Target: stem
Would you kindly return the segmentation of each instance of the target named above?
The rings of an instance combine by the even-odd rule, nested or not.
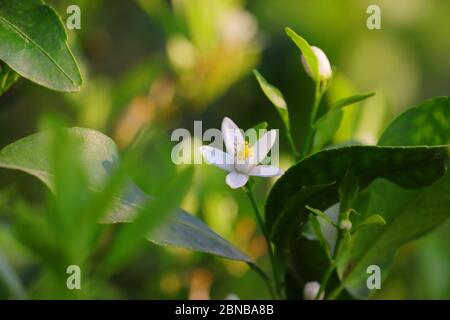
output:
[[[342,284],[340,284],[337,288],[332,291],[328,297],[329,300],[335,300],[339,295],[344,288],[344,285]]]
[[[332,259],[330,259],[330,264],[326,271],[321,283],[319,291],[314,299],[318,300],[323,292],[325,291],[325,288],[332,274],[336,268],[341,254],[342,246],[343,231],[337,226],[337,234],[335,243],[335,247]],[[331,294],[326,299],[335,299],[343,289],[343,284],[339,284],[341,285],[331,292]],[[340,213],[338,221],[341,221],[343,216],[346,213]]]
[[[279,276],[276,262],[274,256],[273,250],[270,242],[268,234],[262,219],[253,194],[250,183],[248,183],[247,186],[248,191],[247,193],[255,213],[258,223],[266,241],[269,253],[270,261],[271,261],[272,269],[276,292],[279,297],[281,292],[281,287],[279,281]]]
[[[299,157],[299,153],[296,148],[294,141],[292,137],[292,133],[291,131],[290,124],[289,126],[285,126],[286,133],[287,139],[291,149],[294,156],[294,157],[297,161],[300,160]],[[290,121],[289,119],[288,121]]]
[[[273,299],[277,299],[277,295],[274,290],[271,282],[269,278],[264,271],[262,271],[256,264],[250,263],[249,263],[250,268],[255,271],[258,274],[258,276],[259,274],[266,284],[267,287],[272,298]]]
[[[328,268],[320,285],[320,288],[315,298],[317,300],[319,299],[321,295],[324,291],[327,284],[332,274],[336,267],[336,265],[333,261]]]
[[[309,118],[307,126],[307,130],[304,143],[301,150],[300,155],[300,160],[307,156],[310,150],[313,137],[315,128],[315,123],[317,114],[322,97],[324,92],[321,88],[321,81],[316,81],[315,97],[314,102]]]

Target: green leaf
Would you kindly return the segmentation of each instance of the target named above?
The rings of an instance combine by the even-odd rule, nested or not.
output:
[[[429,232],[441,224],[450,217],[450,176],[448,172],[435,183],[420,190],[405,190],[385,180],[377,180],[359,196],[357,200],[363,208],[356,208],[362,215],[360,220],[364,221],[371,212],[377,212],[386,220],[386,226],[368,226],[358,231],[353,238],[353,247],[344,254],[342,259],[338,266],[338,272],[346,288],[356,297],[364,298],[372,293],[366,288],[367,267],[374,264],[380,266],[383,280],[388,275],[396,251],[400,246]],[[401,115],[385,130],[379,143],[383,145],[446,145],[450,144],[450,101],[448,97],[442,97],[427,101],[420,105],[410,109]],[[363,196],[365,200],[359,201]],[[430,158],[429,165],[432,166]]]
[[[170,245],[208,253],[231,259],[253,263],[252,260],[238,250],[199,220],[181,209],[177,209],[174,213],[161,224],[147,239],[157,244],[164,245]],[[80,128],[67,129],[68,133],[77,137],[82,141],[79,157],[82,165],[85,169],[88,185],[95,191],[101,191],[119,160],[116,144],[110,138],[95,130]],[[48,134],[38,133],[19,140],[7,146],[0,151],[0,167],[18,170],[31,174],[45,183],[49,188],[54,190],[52,166],[50,161],[49,138]],[[147,203],[152,200],[134,184],[130,182],[125,190],[115,201],[110,213],[102,222],[109,223],[130,222],[134,220],[136,214]]]
[[[313,142],[312,152],[317,152],[321,150],[326,144],[330,142],[339,130],[343,119],[343,111],[339,109],[341,109],[352,104],[359,102],[375,95],[372,91],[371,93],[356,95],[341,99],[337,101],[331,106],[329,111],[317,120],[315,127],[315,130]]]
[[[285,31],[287,34],[291,39],[297,46],[301,51],[306,60],[311,71],[311,74],[314,75],[314,80],[317,81],[319,71],[317,58],[311,48],[307,41],[296,33],[291,29],[289,28],[285,28]]]
[[[67,44],[67,36],[61,20],[55,11],[40,0],[0,0],[0,59],[21,76],[48,88],[59,91],[70,92],[79,91],[82,81],[78,66]]]
[[[287,110],[287,105],[283,96],[280,90],[274,86],[268,83],[266,79],[256,70],[252,70],[262,90],[266,96],[268,98],[281,114],[282,110]]]
[[[265,214],[267,229],[275,243],[281,246],[287,241],[292,234],[298,233],[302,226],[308,219],[305,205],[324,210],[338,202],[338,185],[349,168],[357,180],[361,190],[365,188],[376,178],[385,178],[404,188],[421,188],[432,184],[445,173],[448,159],[448,147],[390,147],[368,146],[350,146],[335,149],[325,150],[306,158],[290,168],[275,184],[270,193],[265,206]]]
[[[14,71],[1,61],[0,62],[0,96],[8,90],[20,77],[17,73],[14,72]]]
[[[339,109],[331,109],[330,111],[321,117],[320,117],[315,126],[314,136],[312,150],[313,153],[320,151],[326,144],[330,142],[340,127],[343,116],[343,112]]]
[[[332,218],[322,211],[311,207],[307,205],[306,204],[306,209],[307,209],[316,215],[320,217],[331,225],[338,227],[338,226],[332,219]]]
[[[295,157],[299,156],[296,150],[295,143],[292,137],[288,108],[283,96],[279,89],[272,85],[268,83],[264,77],[255,69],[253,72],[261,88],[267,97],[272,103],[276,108],[282,120],[285,127],[286,132],[286,136],[293,152]]]
[[[368,225],[375,224],[385,225],[386,224],[386,220],[380,215],[376,214],[368,217],[362,222],[352,230],[352,233],[355,233],[363,227]]]
[[[287,130],[290,131],[289,113],[288,112],[287,105],[283,96],[279,89],[272,85],[268,83],[264,77],[255,69],[253,72],[262,90],[266,96],[272,103],[276,108]]]
[[[383,146],[392,145],[445,145],[450,143],[450,97],[438,97],[426,101],[419,105],[410,109],[398,117],[383,133],[378,144]]]
[[[323,234],[320,223],[317,218],[312,212],[309,217],[310,222],[312,226],[314,233],[317,239],[321,245],[326,254],[328,261],[331,262],[332,258],[329,245]]]
[[[372,92],[368,93],[355,95],[341,99],[337,101],[332,104],[331,109],[337,109],[345,107],[362,101],[371,97],[375,95],[375,92]]]

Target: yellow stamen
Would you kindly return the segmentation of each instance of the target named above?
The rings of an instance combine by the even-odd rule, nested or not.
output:
[[[237,156],[239,160],[245,160],[249,158],[249,157],[253,155],[253,151],[251,147],[250,146],[248,141],[245,141],[245,143],[240,149]]]

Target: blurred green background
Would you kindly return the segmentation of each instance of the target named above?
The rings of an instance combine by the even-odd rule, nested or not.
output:
[[[168,144],[172,129],[183,127],[193,132],[193,120],[203,120],[203,129],[220,127],[223,116],[229,116],[244,129],[266,120],[271,128],[283,128],[280,119],[261,92],[251,73],[257,67],[269,81],[281,89],[288,103],[293,123],[294,138],[299,146],[303,138],[307,115],[313,99],[313,84],[302,69],[299,52],[284,33],[284,27],[289,26],[313,44],[323,49],[336,69],[336,76],[327,98],[332,100],[352,93],[376,91],[377,95],[363,104],[346,108],[343,123],[333,143],[357,140],[366,144],[375,144],[381,131],[401,111],[428,98],[449,94],[450,82],[450,2],[443,0],[340,0],[270,0],[147,0],[125,1],[78,0],[82,15],[81,30],[69,31],[69,44],[81,66],[84,84],[79,94],[64,94],[53,92],[22,79],[0,98],[0,147],[39,130],[42,118],[51,115],[64,119],[67,125],[97,129],[113,138],[123,150],[129,145],[141,127],[160,127]],[[223,298],[232,293],[243,299],[270,298],[263,283],[245,264],[179,249],[162,248],[146,242],[145,247],[110,278],[104,290],[90,298],[135,298],[150,299]],[[214,230],[254,258],[265,268],[269,268],[264,239],[258,229],[245,194],[230,189],[224,184],[225,175],[220,169],[196,165],[194,181],[181,206],[202,219]],[[401,299],[450,299],[450,223],[448,222],[433,233],[404,247],[399,251],[392,273],[374,298]],[[0,174],[0,258],[9,262],[23,284],[27,296],[33,298],[60,297],[60,293],[42,294],[39,283],[46,266],[15,239],[12,229],[15,208],[22,202],[38,211],[44,209],[47,198],[45,187],[35,179],[20,173],[1,169]],[[155,153],[149,152],[132,175],[137,184],[147,191],[156,190],[164,172]],[[379,4],[382,14],[382,30],[368,30],[366,8],[371,4]],[[294,161],[289,155],[287,141],[281,136],[281,165],[285,170]],[[272,181],[257,180],[257,190],[261,207]],[[73,1],[47,1],[66,19],[66,9]],[[11,298],[9,291],[0,282],[0,298]]]

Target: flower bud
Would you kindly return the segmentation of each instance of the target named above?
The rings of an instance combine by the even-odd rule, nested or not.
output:
[[[319,80],[327,80],[331,78],[332,76],[332,70],[331,65],[327,57],[323,51],[319,48],[314,46],[310,46],[317,59],[318,63],[318,70]],[[314,77],[308,64],[303,54],[302,57],[302,63],[306,72],[310,77],[314,79]]]
[[[352,224],[350,220],[342,220],[339,226],[341,230],[346,231],[350,231],[352,227]]]
[[[318,293],[320,289],[320,284],[316,281],[311,281],[313,282],[308,282],[304,287],[304,293],[303,291],[304,299],[307,300],[315,300]],[[325,292],[322,292],[320,295],[319,300],[323,300]]]

